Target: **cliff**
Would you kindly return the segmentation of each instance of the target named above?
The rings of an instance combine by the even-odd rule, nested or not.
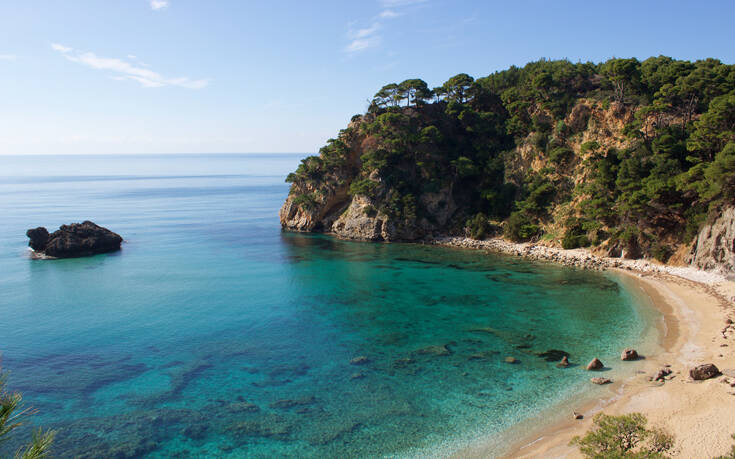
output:
[[[343,238],[376,241],[411,241],[442,236],[467,236],[479,239],[499,233],[514,241],[536,241],[565,248],[588,247],[603,255],[630,258],[653,258],[674,264],[692,263],[706,269],[732,270],[734,228],[732,205],[735,201],[735,68],[710,59],[691,63],[658,56],[639,63],[634,59],[616,59],[600,64],[572,64],[566,61],[540,61],[475,80],[462,73],[431,91],[421,79],[385,86],[375,97],[367,113],[354,116],[348,127],[321,149],[319,155],[308,157],[286,180],[293,185],[279,215],[285,230],[327,232]]]

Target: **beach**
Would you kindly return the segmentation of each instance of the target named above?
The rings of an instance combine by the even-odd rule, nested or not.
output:
[[[649,426],[663,428],[675,436],[674,457],[705,458],[726,454],[734,440],[733,408],[735,403],[735,365],[735,327],[726,321],[735,321],[732,299],[735,292],[735,283],[718,274],[681,267],[670,267],[639,260],[614,260],[595,257],[583,250],[568,251],[529,244],[513,244],[502,240],[469,242],[459,238],[453,238],[451,245],[478,248],[503,247],[503,253],[532,254],[531,258],[561,262],[568,265],[599,269],[610,269],[632,280],[634,285],[645,293],[662,316],[662,322],[658,324],[660,352],[634,362],[609,362],[609,366],[635,366],[635,375],[607,386],[607,396],[577,404],[569,401],[567,420],[536,427],[513,444],[505,457],[522,458],[542,457],[549,458],[582,458],[577,448],[569,445],[572,438],[583,434],[591,428],[593,416],[600,411],[612,416],[640,411],[648,418]],[[702,363],[714,363],[724,375],[703,381],[693,381],[689,376],[689,369]],[[479,445],[456,453],[453,457],[486,457],[485,447]],[[662,383],[649,380],[657,371],[668,366],[672,371],[672,378]],[[585,417],[579,421],[573,418],[574,410]]]

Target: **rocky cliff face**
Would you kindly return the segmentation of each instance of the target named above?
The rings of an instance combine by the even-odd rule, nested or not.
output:
[[[715,270],[724,274],[735,272],[735,207],[727,207],[713,222],[705,224],[699,233],[693,250],[691,259],[692,265],[704,270]]]

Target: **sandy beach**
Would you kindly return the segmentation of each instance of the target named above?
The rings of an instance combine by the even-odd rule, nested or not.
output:
[[[505,248],[501,252],[524,256],[529,253],[544,255],[529,257],[579,266],[597,269],[611,269],[630,278],[650,299],[652,304],[664,317],[659,326],[660,352],[635,362],[610,362],[608,366],[635,365],[635,375],[606,386],[606,396],[580,406],[570,402],[568,406],[568,419],[535,429],[512,445],[506,457],[519,458],[577,458],[583,456],[568,443],[574,436],[583,434],[591,427],[594,414],[601,411],[611,415],[640,412],[648,418],[650,426],[662,427],[675,436],[675,446],[671,456],[686,458],[711,458],[729,452],[735,430],[735,325],[727,323],[735,320],[734,296],[735,282],[725,280],[722,275],[683,267],[670,267],[637,260],[613,260],[595,257],[583,250],[567,251],[545,247],[518,245],[496,240],[478,247],[475,243],[457,239],[450,245],[443,241],[442,245],[492,249],[489,245]],[[724,375],[704,381],[693,381],[689,376],[689,369],[701,363],[714,363]],[[481,445],[455,453],[454,457],[487,457],[489,453]],[[667,366],[673,371],[671,378],[662,383],[649,380],[657,371]],[[573,420],[573,410],[583,414],[583,420]]]

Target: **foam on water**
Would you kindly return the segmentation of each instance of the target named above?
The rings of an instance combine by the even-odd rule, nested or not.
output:
[[[497,441],[500,452],[503,432],[578,393],[594,391],[580,365],[563,370],[536,354],[553,349],[569,351],[573,363],[582,364],[595,356],[615,361],[621,348],[639,340],[652,320],[617,277],[473,252],[406,244],[377,244],[340,241],[326,236],[281,233],[276,213],[288,190],[282,178],[298,164],[299,155],[135,157],[0,158],[4,167],[0,181],[0,286],[0,344],[4,368],[12,371],[10,382],[40,411],[35,423],[59,429],[57,455],[181,457],[209,455],[220,457],[381,457],[441,455],[478,441]],[[50,226],[89,219],[122,234],[126,240],[121,253],[76,260],[29,260],[25,255],[25,229],[41,225]],[[350,364],[358,356],[368,357],[363,365]],[[519,359],[518,365],[504,362],[507,355]]]

